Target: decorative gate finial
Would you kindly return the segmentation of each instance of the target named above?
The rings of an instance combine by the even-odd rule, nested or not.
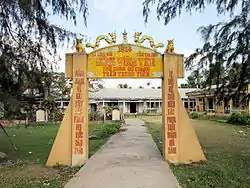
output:
[[[106,35],[101,35],[96,38],[95,44],[87,43],[86,46],[88,48],[96,49],[97,48],[100,46],[100,42],[101,40],[105,40],[109,45],[117,43],[116,42],[116,32],[112,32],[108,34],[110,35],[108,36],[112,37],[110,38]]]
[[[92,43],[88,42],[86,45],[87,48],[91,48],[94,50],[100,47],[100,42],[103,40],[110,45],[115,44],[116,42],[117,37],[116,32],[110,32],[112,33],[108,33],[108,35],[101,35],[97,37],[94,43]],[[165,44],[161,43],[155,43],[153,37],[147,35],[143,35],[142,37],[142,32],[135,32],[134,35],[134,42],[139,45],[143,43],[148,40],[151,48],[152,48],[155,50],[157,50],[157,48],[163,48]],[[173,40],[168,40],[168,44],[166,50],[164,51],[172,53],[174,52],[174,47]],[[81,52],[83,50],[84,53],[86,51],[82,45],[82,41],[81,39],[77,39],[77,44],[80,44],[76,46],[77,50],[77,52]],[[123,38],[122,44],[123,42],[124,44],[128,43],[128,34],[125,28],[123,34],[122,32]]]
[[[151,48],[155,49],[159,48],[163,48],[164,46],[164,44],[162,43],[155,44],[154,39],[150,36],[145,35],[140,38],[140,37],[142,34],[142,32],[135,32],[134,37],[134,42],[137,44],[141,44],[147,40],[149,41]]]
[[[128,43],[127,33],[125,29],[124,28],[123,37],[123,43]]]
[[[168,40],[168,43],[166,48],[166,52],[173,53],[174,53],[174,39],[170,40]]]
[[[76,52],[86,52],[84,47],[82,43],[83,39],[81,38],[76,38],[76,44],[75,49],[76,47]]]

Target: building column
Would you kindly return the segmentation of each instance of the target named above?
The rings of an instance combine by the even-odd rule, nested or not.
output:
[[[209,98],[205,97],[204,98],[205,106],[204,104],[205,108],[204,111],[207,112],[208,110],[208,99]]]
[[[180,105],[179,104],[178,91],[177,80],[178,76],[177,67],[177,63],[178,59],[177,56],[173,55],[164,54],[164,64],[166,64],[169,66],[164,66],[164,75],[162,85],[162,96],[163,104],[162,102],[163,110],[163,124],[163,153],[164,159],[169,161],[173,163],[178,163],[179,161],[179,143],[180,139],[179,132],[179,109]]]
[[[164,159],[172,163],[180,164],[184,164],[206,160],[205,156],[200,145],[194,129],[189,118],[187,113],[182,103],[181,98],[178,91],[177,78],[182,77],[182,71],[180,70],[182,66],[177,65],[183,65],[183,56],[173,54],[165,53],[164,56],[164,64],[163,68],[164,74],[162,86],[163,112],[163,153]]]
[[[230,109],[229,107],[230,113],[232,113],[233,105],[232,99],[230,99],[229,101],[229,105]]]
[[[149,112],[151,115],[151,100],[150,98],[149,106],[150,110],[149,108],[150,111]]]
[[[123,113],[125,113],[125,108],[126,108],[125,104],[125,100],[123,100]]]
[[[225,111],[225,98],[224,96],[221,104],[222,108],[222,112],[224,115]]]
[[[198,105],[200,109],[199,102],[199,100],[196,96],[195,100],[195,104],[196,112],[198,112],[199,108],[198,110]]]
[[[147,106],[147,102],[145,100],[143,103],[143,113],[146,113]]]
[[[46,164],[49,166],[53,166],[58,164],[74,166],[79,166],[84,164],[88,158],[88,81],[86,76],[87,70],[87,54],[83,53],[75,53],[71,54],[66,54],[66,77],[73,79],[73,85],[72,89],[73,93],[64,117],[59,129]]]
[[[161,109],[160,100],[158,103],[158,109],[160,113]]]

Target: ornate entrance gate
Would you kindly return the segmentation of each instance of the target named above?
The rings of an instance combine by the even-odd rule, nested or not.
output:
[[[162,78],[162,93],[163,121],[162,121],[164,137],[163,142],[163,149],[164,159],[174,163],[188,163],[206,160],[203,152],[178,92],[177,79],[184,77],[183,59],[183,55],[174,53],[174,49],[173,40],[169,40],[164,54],[159,53],[156,49],[165,46],[161,43],[156,44],[151,36],[141,36],[142,32],[135,32],[134,38],[135,44],[128,44],[127,33],[123,32],[123,43],[116,45],[111,45],[116,43],[116,33],[109,33],[110,37],[103,35],[96,38],[94,45],[89,43],[85,46],[95,49],[91,53],[87,54],[84,47],[82,46],[81,39],[77,39],[76,53],[66,54],[66,77],[73,79],[73,94],[58,132],[47,162],[49,166],[59,164],[75,166],[84,164],[88,158],[88,78]],[[105,40],[110,46],[98,49],[101,40]],[[149,41],[151,48],[148,48],[141,45],[145,41]]]

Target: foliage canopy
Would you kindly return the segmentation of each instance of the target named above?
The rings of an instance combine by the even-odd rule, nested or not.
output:
[[[65,40],[69,41],[73,37],[77,35],[66,29],[49,22],[49,17],[57,15],[64,19],[71,20],[76,24],[76,16],[79,11],[82,15],[87,25],[86,18],[88,14],[87,2],[84,0],[38,0],[0,0],[0,78],[0,93],[3,94],[7,92],[11,94],[21,91],[19,87],[23,87],[23,82],[30,79],[31,73],[45,72],[52,68],[52,63],[56,63],[56,52],[59,42],[65,42]]]
[[[76,34],[58,25],[52,23],[48,20],[53,16],[58,16],[64,19],[73,21],[75,25],[77,21],[77,14],[81,14],[85,21],[85,25],[87,24],[86,20],[88,13],[87,0],[0,0],[0,102],[16,104],[17,101],[19,101],[21,96],[25,89],[26,84],[28,83],[40,89],[42,79],[53,70],[58,59],[57,52],[57,47],[61,44],[68,42],[78,34]]]
[[[209,70],[209,75],[208,79],[211,86],[212,79],[217,79],[216,83],[218,91],[233,90],[237,93],[246,87],[250,79],[250,0],[244,0],[240,1],[236,0],[180,0],[145,0],[143,4],[143,13],[146,23],[153,4],[157,3],[157,19],[164,19],[164,24],[168,24],[173,19],[184,11],[191,13],[194,11],[202,11],[208,7],[208,5],[212,4],[216,5],[218,15],[229,13],[230,17],[228,21],[201,27],[198,30],[204,40],[204,44],[203,47],[197,49],[185,62],[187,68],[192,69],[194,65],[195,60],[199,59],[196,65],[199,68],[205,68]]]

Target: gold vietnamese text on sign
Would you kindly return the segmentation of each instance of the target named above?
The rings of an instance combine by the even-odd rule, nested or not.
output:
[[[162,55],[154,50],[145,47],[129,44],[124,44],[120,45],[112,46],[106,48],[100,49],[93,52],[88,55],[88,66],[87,68],[88,72],[87,77],[90,78],[150,78],[161,78],[163,73]]]

